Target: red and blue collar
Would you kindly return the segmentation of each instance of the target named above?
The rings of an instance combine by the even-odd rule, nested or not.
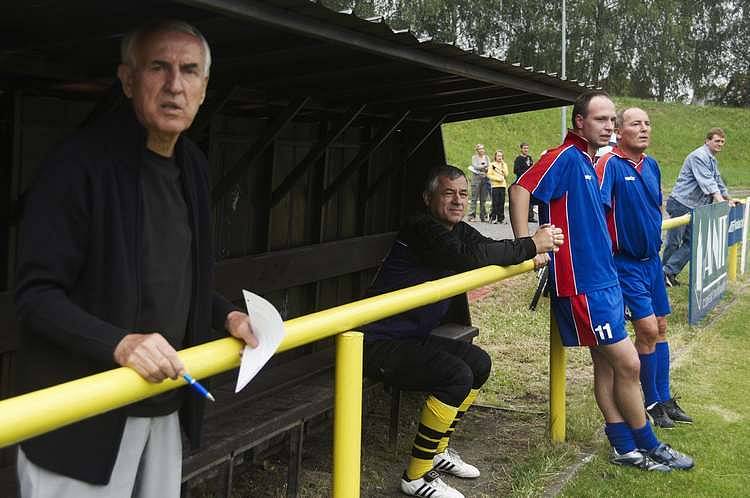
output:
[[[590,142],[583,137],[577,134],[570,130],[569,129],[562,146],[568,146],[572,145],[582,152],[588,156],[588,153]]]
[[[627,161],[640,173],[642,169],[644,160],[648,156],[644,153],[641,153],[640,159],[636,162],[627,156],[623,150],[616,146],[612,149],[611,153]]]

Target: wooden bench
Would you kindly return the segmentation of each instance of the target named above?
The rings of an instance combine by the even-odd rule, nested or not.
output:
[[[288,435],[287,496],[297,496],[304,438],[308,423],[319,418],[332,410],[334,397],[333,382],[334,349],[330,347],[264,369],[239,395],[234,395],[234,371],[214,379],[212,391],[218,402],[207,411],[204,429],[204,444],[197,450],[186,450],[183,465],[183,495],[189,495],[191,487],[204,475],[221,475],[223,495],[228,496],[232,486],[234,466],[250,452],[284,435]],[[256,292],[265,293],[318,281],[326,276],[343,275],[377,267],[387,253],[396,234],[390,233],[255,256],[220,264],[217,270],[218,287],[226,295],[238,295],[244,284]],[[437,328],[433,333],[444,337],[470,341],[479,333],[475,327],[450,323]],[[392,397],[389,443],[395,448],[397,440],[401,393],[396,389],[390,389]],[[464,296],[456,296],[446,316],[451,320],[469,322],[468,305]],[[366,379],[363,385],[365,394],[383,385]],[[320,272],[327,265],[325,276]]]
[[[280,354],[238,395],[234,395],[235,370],[212,378],[212,391],[218,402],[207,407],[202,447],[194,449],[184,444],[183,475],[183,494],[189,497],[191,489],[204,476],[223,474],[223,494],[228,496],[233,480],[233,469],[249,452],[287,438],[289,456],[287,496],[297,496],[305,431],[309,422],[326,415],[333,407],[333,375],[334,353],[331,340],[319,344]],[[386,233],[224,261],[217,265],[217,290],[228,296],[240,296],[243,286],[265,295],[283,292],[292,287],[310,285],[324,280],[377,268],[390,247],[396,234]],[[17,346],[17,334],[11,293],[0,293],[0,346],[1,385],[3,398],[11,395],[13,354]],[[3,450],[4,460],[0,470],[0,496],[15,495],[15,447]],[[432,333],[453,339],[471,340],[479,333],[475,327],[451,323],[440,327]],[[401,393],[391,388],[392,401],[389,441],[394,448],[397,440]],[[464,296],[453,299],[447,318],[452,321],[468,323],[468,305]],[[364,381],[365,394],[382,385],[376,382]],[[365,281],[358,293],[349,300],[355,300],[366,285]]]
[[[288,447],[287,496],[297,496],[303,446],[307,423],[332,410],[334,397],[333,372],[334,350],[329,348],[261,372],[241,394],[235,395],[229,383],[211,391],[217,399],[214,409],[207,413],[204,429],[204,444],[197,452],[186,451],[183,463],[183,495],[189,496],[191,481],[207,473],[220,474],[223,480],[221,493],[229,497],[234,476],[233,468],[249,451],[283,434],[289,434]],[[446,324],[434,330],[434,334],[448,338],[471,341],[479,332],[475,327],[452,324]],[[400,410],[401,391],[391,387],[391,415],[389,429],[389,445],[396,449]],[[380,387],[382,383],[365,380],[363,387],[366,393]]]

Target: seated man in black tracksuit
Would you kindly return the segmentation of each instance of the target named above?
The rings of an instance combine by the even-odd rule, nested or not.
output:
[[[401,481],[401,488],[404,493],[416,496],[459,498],[462,494],[442,481],[433,469],[450,473],[463,478],[476,478],[480,474],[477,468],[462,461],[456,452],[448,448],[448,442],[457,422],[476,398],[479,389],[490,375],[491,361],[489,355],[472,343],[431,336],[430,331],[440,324],[451,300],[447,299],[364,326],[365,342],[364,364],[365,375],[406,390],[424,391],[428,394],[413,447],[410,461]],[[561,229],[546,225],[530,237],[513,240],[496,240],[485,237],[469,225],[461,221],[467,204],[468,184],[464,173],[456,167],[446,165],[431,170],[423,194],[426,211],[410,218],[402,229],[369,290],[368,295],[381,294],[488,265],[507,265],[516,264],[555,249],[563,242]]]

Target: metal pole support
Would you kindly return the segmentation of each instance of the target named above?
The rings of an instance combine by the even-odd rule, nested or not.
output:
[[[566,352],[562,344],[554,314],[550,311],[550,369],[549,386],[550,394],[549,399],[550,407],[549,424],[550,438],[553,443],[565,442],[566,416]]]
[[[336,336],[335,385],[333,445],[333,498],[358,498],[360,493],[362,410],[363,334],[359,332],[346,332]]]

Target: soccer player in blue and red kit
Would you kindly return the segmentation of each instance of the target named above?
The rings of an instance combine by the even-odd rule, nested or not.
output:
[[[597,148],[607,144],[614,128],[615,106],[605,92],[595,91],[582,94],[575,102],[572,113],[572,128],[561,146],[550,150],[511,186],[511,220],[516,237],[528,236],[528,223],[524,216],[532,195],[545,204],[545,221],[563,229],[564,241],[558,252],[552,254],[550,277],[551,309],[556,319],[564,346],[589,346],[594,366],[595,396],[606,423],[605,432],[612,446],[611,463],[637,467],[645,470],[666,471],[692,468],[694,460],[658,440],[647,418],[641,395],[638,355],[625,330],[623,300],[613,259],[602,199],[592,158]]]
[[[635,345],[641,362],[640,377],[647,411],[656,426],[672,429],[674,422],[692,423],[692,419],[679,407],[670,392],[669,359],[669,348],[666,335],[666,315],[671,313],[659,255],[661,245],[662,197],[659,163],[644,153],[650,142],[651,123],[646,112],[638,108],[627,108],[617,112],[615,128],[618,144],[613,150],[600,158],[596,165],[614,257],[625,304],[629,310],[636,336]]]

